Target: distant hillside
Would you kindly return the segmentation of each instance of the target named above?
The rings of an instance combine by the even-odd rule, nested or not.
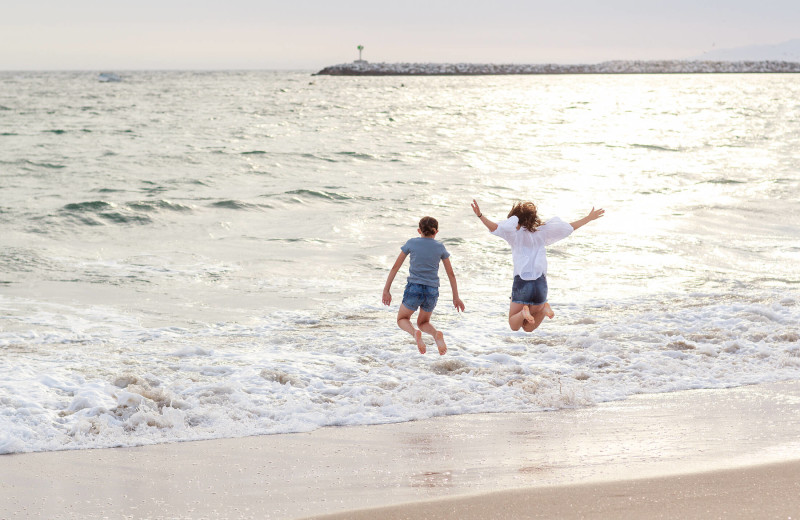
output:
[[[789,41],[777,44],[769,45],[758,45],[735,48],[714,50],[700,55],[691,57],[690,60],[719,61],[764,61],[768,60],[794,62],[800,62],[800,39],[794,39]]]

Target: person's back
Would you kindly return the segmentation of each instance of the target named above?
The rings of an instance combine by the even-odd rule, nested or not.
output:
[[[535,280],[547,272],[547,264],[545,247],[550,245],[570,235],[573,230],[570,225],[557,217],[551,219],[537,227],[532,231],[521,225],[519,218],[515,215],[511,215],[507,220],[500,222],[492,234],[500,237],[507,241],[511,247],[514,267],[514,276],[518,275],[524,280]]]
[[[403,252],[410,256],[410,262],[408,282],[435,287],[440,287],[438,273],[440,261],[449,257],[450,255],[443,244],[431,237],[415,237],[407,241],[401,248]]]
[[[605,210],[593,208],[586,217],[570,223],[554,218],[543,224],[539,218],[536,206],[531,202],[519,202],[514,204],[505,221],[495,223],[484,216],[474,198],[471,205],[475,214],[491,233],[506,240],[511,247],[514,269],[514,273],[509,310],[509,327],[515,331],[521,328],[527,332],[531,332],[539,326],[545,316],[553,318],[555,314],[547,301],[548,289],[546,274],[547,266],[545,247],[568,236],[574,231],[587,223],[603,216]]]
[[[464,310],[464,305],[458,296],[456,280],[449,258],[450,254],[441,242],[434,240],[438,230],[438,221],[431,217],[424,217],[420,220],[418,230],[420,237],[409,239],[401,248],[401,252],[390,271],[383,291],[382,302],[386,305],[390,305],[392,299],[390,290],[393,280],[407,256],[411,255],[409,274],[401,305],[397,317],[398,326],[413,336],[421,354],[426,353],[426,346],[422,338],[422,331],[433,336],[440,354],[445,355],[447,348],[443,334],[430,323],[430,318],[438,300],[439,292],[439,282],[438,271],[440,261],[444,266],[452,289],[454,305],[458,311]],[[420,308],[417,320],[418,330],[411,324],[410,317]]]

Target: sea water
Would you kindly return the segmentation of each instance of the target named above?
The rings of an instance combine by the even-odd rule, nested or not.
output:
[[[441,77],[316,77],[307,72],[128,72],[116,83],[100,83],[92,72],[0,73],[0,453],[119,446],[312,430],[324,426],[400,422],[445,415],[503,411],[532,413],[622,399],[634,394],[735,386],[800,378],[800,87],[794,75],[619,75]],[[514,200],[533,200],[544,218],[579,219],[593,207],[605,207],[606,215],[549,248],[549,298],[556,315],[532,334],[511,331],[506,323],[513,270],[507,243],[489,234],[469,208],[474,197],[491,220],[504,220]],[[440,220],[439,238],[449,250],[466,312],[456,313],[443,269],[441,295],[432,321],[445,332],[449,353],[420,355],[410,337],[395,326],[409,262],[394,281],[391,307],[381,305],[382,287],[400,249],[426,214]]]

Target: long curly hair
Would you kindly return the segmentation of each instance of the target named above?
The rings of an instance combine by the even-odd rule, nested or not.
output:
[[[438,231],[438,222],[435,218],[428,216],[424,216],[419,222],[419,228],[423,235],[423,236],[428,237],[434,236]]]
[[[542,224],[542,222],[538,215],[536,205],[528,201],[523,202],[518,202],[514,204],[507,218],[514,216],[518,216],[520,228],[521,226],[531,232],[535,232],[537,227]]]

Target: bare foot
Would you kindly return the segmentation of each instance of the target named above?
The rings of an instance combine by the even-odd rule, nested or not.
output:
[[[535,321],[527,305],[524,305],[522,309],[523,316],[524,320],[529,322],[532,323]]]
[[[549,303],[545,303],[544,305],[544,309],[543,309],[545,316],[546,316],[550,319],[554,318],[554,313]]]
[[[443,333],[440,331],[438,331],[435,336],[435,341],[439,351],[440,355],[444,355],[447,351],[447,347],[444,340]]]
[[[422,355],[426,353],[426,346],[422,338],[422,331],[418,330],[415,330],[414,334],[414,338],[417,344],[419,351]]]

